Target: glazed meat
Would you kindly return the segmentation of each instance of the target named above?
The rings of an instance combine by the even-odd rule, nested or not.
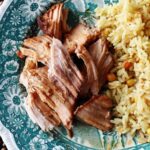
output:
[[[99,91],[99,81],[97,68],[93,60],[93,59],[90,54],[84,46],[78,46],[76,50],[75,51],[76,55],[83,60],[83,61],[85,65],[86,70],[87,71],[81,71],[85,73],[86,72],[86,76],[85,77],[87,76],[87,78],[85,78],[85,81],[84,85],[82,85],[82,89],[87,92],[89,92],[89,89],[93,95],[97,95]],[[84,91],[79,92],[81,93]]]
[[[113,126],[111,122],[110,123],[111,115],[111,111],[113,104],[112,105],[112,100],[107,97],[108,96],[102,95],[100,96],[94,96],[88,101],[82,105],[78,107],[76,111],[75,110],[75,115],[81,120],[88,124],[97,128],[103,131],[107,131],[111,129],[112,129]]]
[[[46,34],[52,37],[54,37],[60,39],[62,38],[62,33],[64,33],[68,31],[69,30],[68,26],[66,22],[67,22],[68,12],[66,9],[63,9],[63,3],[59,3],[59,4],[54,5],[42,16],[38,18],[38,24],[42,31]]]
[[[63,97],[63,102],[62,99],[57,98],[53,97],[56,99],[55,101],[58,108],[56,111],[58,114],[64,126],[69,130],[71,130],[74,107],[78,94],[81,85],[83,80],[83,78],[80,72],[76,66],[73,62],[68,52],[64,47],[60,41],[54,38],[53,37],[50,54],[49,68],[48,73],[49,79],[53,85],[53,88],[56,93],[58,97]]]
[[[69,53],[75,52],[74,51],[77,47],[78,46],[85,46],[89,44],[98,38],[99,36],[100,31],[95,28],[89,28],[88,26],[81,24],[79,24],[74,28],[66,35],[64,43],[64,46],[68,49]]]
[[[102,87],[106,80],[106,77],[108,73],[113,66],[113,59],[108,47],[108,41],[106,39],[100,38],[102,39],[98,39],[96,42],[89,46],[88,50],[91,56],[94,61],[98,71],[99,83],[99,90]]]
[[[24,40],[23,45],[20,49],[21,54],[24,56],[28,56],[34,58],[36,61],[41,62],[46,65],[48,64],[50,54],[50,50],[52,38],[47,35],[41,35],[43,36],[32,37],[34,38],[29,38]]]

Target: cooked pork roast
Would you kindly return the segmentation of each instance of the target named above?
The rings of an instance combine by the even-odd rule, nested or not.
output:
[[[99,30],[95,28],[91,28],[83,24],[79,24],[74,28],[67,34],[66,34],[64,42],[64,46],[66,47],[69,52],[70,53],[74,52],[74,51],[77,47],[78,46],[84,46],[88,45],[99,37],[100,32]]]
[[[88,124],[93,126],[101,130],[106,131],[111,130],[113,126],[111,122],[110,123],[111,115],[111,109],[113,105],[112,102],[112,100],[107,97],[108,96],[102,95],[100,96],[94,96],[89,100],[85,103],[77,108],[76,112],[75,110],[75,115],[81,120]]]
[[[46,35],[41,35],[43,36],[39,36],[30,38],[24,40],[23,45],[20,49],[21,54],[24,56],[28,56],[33,58],[37,61],[42,63],[46,65],[48,64],[50,54],[50,50],[52,38],[50,36]]]
[[[110,70],[113,66],[113,59],[112,55],[108,49],[108,41],[105,39],[101,38],[100,37],[97,41],[88,47],[88,50],[91,56],[94,61],[98,71],[99,83],[99,88],[101,88],[105,82],[106,81],[106,77]]]
[[[20,76],[20,83],[21,83],[26,87],[28,95],[26,100],[25,103],[25,107],[27,111],[28,114],[34,123],[36,123],[40,126],[42,130],[48,131],[49,129],[53,129],[53,127],[60,125],[61,122],[58,115],[56,113],[51,107],[55,108],[53,102],[50,102],[48,94],[49,95],[51,95],[52,92],[47,82],[47,78],[44,77],[47,76],[46,70],[47,71],[46,67],[41,68],[37,68],[34,60],[28,57],[26,60],[25,66]]]
[[[41,30],[46,34],[52,37],[54,37],[60,39],[62,38],[62,33],[68,32],[69,28],[66,22],[67,22],[68,15],[68,11],[67,9],[63,9],[63,3],[59,3],[59,4],[54,5],[42,16],[38,18],[38,24]]]
[[[51,48],[49,66],[48,75],[50,80],[54,86],[56,92],[58,91],[62,93],[61,95],[63,96],[64,100],[65,101],[60,100],[59,102],[61,106],[59,109],[59,112],[57,112],[65,127],[69,130],[71,129],[73,114],[75,104],[82,82],[83,78],[80,72],[76,66],[71,59],[71,58],[68,52],[64,47],[60,41],[54,38],[53,37]],[[64,113],[64,115],[62,109],[64,108],[65,109]]]
[[[73,119],[75,115],[81,120],[88,124],[104,131],[110,130],[113,126],[110,121],[111,117],[112,101],[106,96],[100,95],[100,90],[105,83],[106,77],[113,65],[113,59],[111,54],[109,51],[107,40],[99,37],[100,31],[95,28],[91,28],[83,24],[79,24],[69,32],[67,24],[68,11],[63,8],[63,2],[58,4],[54,5],[42,16],[38,18],[38,22],[39,26],[45,35],[29,38],[24,40],[23,45],[18,52],[19,58],[26,57],[24,68],[20,76],[20,83],[25,86],[28,94],[25,104],[26,110],[32,121],[40,126],[42,130],[47,131],[53,129],[53,128],[62,124],[67,130],[69,136],[72,136],[72,127]],[[75,61],[72,61],[72,53],[82,61],[79,68]],[[81,105],[76,109],[83,97],[85,97],[90,94],[91,98]],[[39,62],[43,64],[43,66],[39,68]],[[65,36],[64,40],[61,39]]]
[[[76,50],[75,51],[76,55],[81,59],[82,59],[84,63],[86,68],[86,72],[87,78],[84,79],[86,79],[85,82],[87,82],[83,85],[85,85],[82,89],[85,91],[85,89],[87,89],[86,91],[88,92],[92,91],[90,92],[94,95],[97,95],[99,91],[99,86],[98,71],[96,66],[93,60],[93,59],[90,54],[84,46],[78,46]]]

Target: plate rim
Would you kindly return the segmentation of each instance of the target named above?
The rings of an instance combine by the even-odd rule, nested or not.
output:
[[[19,150],[18,146],[15,141],[14,136],[8,128],[4,126],[2,122],[1,121],[0,119],[0,135],[4,141],[4,142],[6,145],[8,149],[13,150]],[[3,17],[9,8],[9,7],[12,3],[12,2],[16,3],[14,2],[18,0],[4,0],[3,4],[0,7],[0,25],[1,23],[1,22],[3,18]],[[136,146],[134,146],[127,148],[119,149],[122,150],[127,150],[136,149],[134,150],[141,148],[141,150],[145,150],[142,148],[148,148],[150,145],[150,143],[142,143],[144,144],[140,144]],[[93,148],[91,148],[87,146],[84,147],[87,148],[91,149]],[[95,150],[99,150],[94,148],[92,149]],[[75,142],[73,143],[77,144],[79,143],[75,143]],[[85,1],[87,0],[82,0]],[[102,0],[104,1],[106,0]],[[70,141],[72,142],[74,141]]]

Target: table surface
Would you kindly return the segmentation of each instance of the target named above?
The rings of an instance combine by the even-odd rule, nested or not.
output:
[[[3,142],[3,141],[0,137],[0,150],[7,150],[7,149],[4,143]]]
[[[4,0],[0,0],[0,6],[2,4]]]

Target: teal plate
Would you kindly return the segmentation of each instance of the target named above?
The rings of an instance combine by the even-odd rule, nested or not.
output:
[[[24,64],[24,62],[18,59],[15,53],[18,48],[22,42],[25,38],[37,35],[39,33],[39,29],[36,23],[36,17],[41,13],[47,9],[48,9],[51,4],[58,1],[52,0],[13,0],[9,5],[4,14],[0,22],[0,121],[0,133],[2,133],[2,124],[4,129],[8,128],[7,132],[11,135],[7,140],[8,135],[4,136],[6,143],[10,150],[14,150],[18,149],[23,150],[92,150],[103,149],[107,150],[114,149],[141,149],[150,150],[150,143],[142,144],[138,144],[138,135],[132,138],[128,135],[124,135],[120,136],[115,132],[103,133],[95,128],[92,127],[77,121],[74,124],[74,136],[71,140],[67,136],[64,128],[62,127],[56,129],[49,133],[46,133],[40,130],[38,126],[32,123],[32,122],[27,115],[23,105],[27,94],[23,86],[20,85],[18,81],[20,73]],[[116,3],[118,0],[105,0],[105,3],[101,0],[65,0],[65,7],[69,7],[70,11],[68,22],[70,26],[72,26],[79,22],[81,18],[89,24],[93,24],[93,11],[97,6],[101,7],[105,4]],[[16,147],[14,148],[13,144],[9,143],[15,143]]]

